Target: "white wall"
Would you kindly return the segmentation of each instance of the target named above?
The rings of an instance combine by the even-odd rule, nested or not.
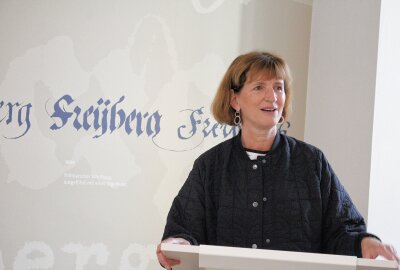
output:
[[[372,145],[371,174],[368,211],[369,215],[369,226],[370,230],[376,232],[383,240],[392,244],[399,250],[400,246],[400,233],[398,229],[400,226],[400,205],[399,198],[400,184],[399,171],[400,157],[397,155],[400,150],[400,126],[398,117],[400,112],[399,104],[400,96],[400,78],[398,73],[400,60],[400,37],[399,32],[400,19],[398,15],[400,8],[400,2],[395,0],[382,0],[381,11],[381,19],[380,24],[376,90],[374,108],[374,120]]]
[[[238,54],[255,49],[273,50],[287,58],[296,79],[295,96],[305,96],[305,89],[311,10],[308,1],[270,0],[165,1],[161,0],[139,1],[61,1],[37,0],[28,2],[14,1],[3,1],[0,6],[0,103],[0,119],[10,119],[7,104],[14,104],[12,122],[0,121],[0,269],[91,269],[161,269],[155,257],[155,247],[161,237],[167,213],[173,198],[186,178],[195,158],[207,149],[225,139],[221,129],[217,129],[216,134],[205,137],[202,131],[210,117],[209,108],[212,98],[226,68]],[[110,121],[119,117],[111,118],[112,105],[117,104],[117,110],[123,109],[127,115],[134,111],[160,114],[160,132],[155,136],[133,132],[129,135],[123,127],[110,133]],[[63,102],[59,109],[71,114],[77,106],[84,111],[98,107],[100,113],[107,109],[107,132],[99,138],[92,138],[102,132],[94,129],[94,113],[89,117],[90,129],[77,129],[73,124],[75,113],[62,128],[51,130],[52,125],[62,126],[61,118],[52,117],[57,100],[67,93],[75,100],[70,104]],[[304,113],[300,111],[292,121],[294,135],[302,138]],[[192,130],[190,115],[202,106],[204,115],[193,115],[200,123]],[[30,103],[30,128],[24,136],[16,139],[5,139],[21,135],[28,127],[26,113]],[[178,129],[184,125],[183,134],[191,139],[178,138]],[[304,100],[299,98],[295,108],[305,108]],[[100,99],[111,101],[110,105],[98,105]],[[17,121],[21,111],[21,126]],[[82,113],[77,119],[82,123]]]
[[[399,199],[400,182],[398,178],[399,160],[397,153],[400,149],[400,127],[398,123],[400,91],[400,81],[397,70],[400,59],[399,17],[400,3],[395,0],[364,0],[341,0],[339,1],[315,1],[313,7],[310,54],[305,136],[305,140],[317,145],[325,152],[340,178],[364,216],[368,216],[368,230],[399,249],[400,245],[400,232]]]
[[[311,21],[311,1],[298,1],[284,0],[278,1],[272,0],[256,1],[243,10],[241,29],[241,51],[248,51],[258,49],[262,49],[274,52],[283,57],[289,64],[293,72],[293,113],[290,117],[290,135],[299,139],[304,139],[304,130],[307,90],[308,61],[310,41]]]
[[[308,87],[305,132],[305,141],[320,147],[327,156],[332,166],[361,212],[366,218],[368,213],[368,199],[370,172],[372,131],[373,123],[376,71],[380,9],[380,1],[374,0],[353,1],[343,0],[335,1],[314,1],[313,5],[308,82]]]

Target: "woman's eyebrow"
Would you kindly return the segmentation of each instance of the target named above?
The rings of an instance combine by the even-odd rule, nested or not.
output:
[[[266,84],[261,81],[252,81],[254,82],[250,82],[249,85],[249,86],[253,87],[254,86],[260,85],[264,85]]]
[[[261,84],[263,85],[267,84],[265,82],[265,80],[261,79],[257,80],[256,80],[249,83],[251,85]],[[273,82],[274,86],[275,84],[279,84],[283,85],[284,84],[284,80],[278,79]]]

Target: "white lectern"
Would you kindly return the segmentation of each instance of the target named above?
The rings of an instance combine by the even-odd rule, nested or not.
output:
[[[312,253],[281,251],[241,248],[203,245],[197,246],[193,246],[170,244],[162,244],[161,249],[167,257],[181,260],[181,264],[173,267],[174,270],[239,270],[304,270],[397,270],[397,263],[393,261],[362,259],[353,256],[331,255]]]

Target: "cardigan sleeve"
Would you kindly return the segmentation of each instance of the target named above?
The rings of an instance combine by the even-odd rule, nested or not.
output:
[[[348,255],[362,257],[361,252],[361,239],[368,236],[379,238],[366,232],[366,225],[364,220],[336,175],[323,154],[321,153],[320,161],[321,189],[323,212],[322,244],[323,252],[331,254]]]
[[[177,195],[174,199],[168,215],[164,233],[162,238],[163,240],[170,237],[178,238],[179,237],[186,239],[193,245],[197,245],[205,242],[205,207],[204,184],[201,178],[201,171],[199,163],[199,160],[196,160],[192,169],[187,179]]]

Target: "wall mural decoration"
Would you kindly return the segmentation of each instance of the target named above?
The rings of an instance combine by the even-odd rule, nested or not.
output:
[[[290,31],[281,35],[286,42],[259,43],[244,46],[244,36],[251,34],[268,34],[271,29],[251,25],[259,5],[269,4],[262,0],[208,1],[114,1],[80,2],[60,1],[55,5],[43,0],[29,3],[8,2],[2,4],[0,20],[0,33],[3,33],[0,70],[0,269],[122,269],[160,269],[155,253],[155,248],[161,236],[170,204],[190,171],[195,159],[209,148],[237,134],[239,130],[235,127],[219,124],[212,118],[209,107],[219,83],[227,67],[234,57],[243,52],[256,49],[273,50],[285,56],[292,50],[282,48],[282,44],[308,44],[307,39],[299,40],[294,33],[310,31],[295,20]],[[291,10],[304,20],[311,20],[311,6],[288,0],[273,0],[263,14],[263,20],[272,19],[278,10]],[[307,65],[307,54],[299,52],[304,61],[297,57],[285,57],[296,66]],[[295,120],[281,126],[281,132],[296,132]]]

